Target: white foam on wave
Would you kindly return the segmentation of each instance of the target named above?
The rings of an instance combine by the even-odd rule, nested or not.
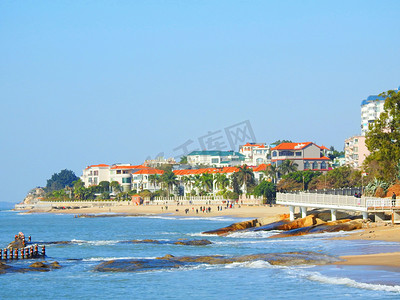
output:
[[[382,291],[400,293],[400,285],[389,285],[377,284],[358,282],[352,279],[344,277],[331,277],[325,276],[317,272],[308,272],[302,276],[310,280],[316,281],[327,284],[340,285],[344,285],[355,288],[372,290],[377,291]]]
[[[90,258],[86,258],[82,259],[82,261],[91,262],[105,261],[118,260],[125,260],[132,259],[130,260],[137,259],[154,259],[157,257],[92,257]]]
[[[234,232],[228,235],[228,237],[235,238],[267,238],[274,235],[283,232],[278,230],[277,230],[274,230],[270,231],[248,231],[238,232]]]
[[[139,218],[149,218],[153,219],[172,220],[192,221],[194,220],[198,221],[201,220],[223,222],[237,222],[242,220],[239,218],[225,217],[221,216],[209,217],[205,217],[200,215],[198,216],[177,216],[170,214],[172,215],[157,215],[139,216]]]
[[[102,240],[92,241],[80,240],[72,239],[71,242],[78,245],[82,245],[84,244],[97,246],[112,245],[116,244],[122,241],[114,240]]]

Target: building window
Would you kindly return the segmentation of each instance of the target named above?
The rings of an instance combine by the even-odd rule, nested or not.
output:
[[[90,177],[89,176],[88,181],[91,185],[92,181],[92,178]]]
[[[310,167],[310,163],[309,162],[305,162],[304,165],[304,169],[309,169]]]
[[[277,151],[273,151],[272,156],[276,157],[277,155]]]
[[[98,182],[98,178],[96,177],[92,178],[94,179],[94,183],[96,186]]]
[[[131,183],[131,177],[126,177],[128,178],[122,178],[122,183]]]
[[[294,153],[292,151],[288,151],[284,150],[286,151],[281,151],[279,152],[279,156],[294,156]]]
[[[317,162],[313,162],[312,167],[312,169],[318,169],[318,163]]]
[[[326,169],[326,162],[321,162],[321,169]]]
[[[214,164],[219,163],[219,159],[217,158],[212,158],[212,163]]]
[[[121,174],[121,170],[117,170],[116,173],[117,174]]]
[[[98,176],[98,170],[97,170],[95,171],[94,172],[94,176]]]
[[[296,156],[301,156],[302,153],[300,152],[296,152]]]

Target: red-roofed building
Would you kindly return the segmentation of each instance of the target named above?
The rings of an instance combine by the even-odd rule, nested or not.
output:
[[[297,166],[297,170],[301,171],[304,170],[328,171],[330,159],[324,156],[325,149],[311,142],[305,142],[301,143],[282,143],[271,149],[271,163],[277,166],[281,165],[283,161],[288,160],[293,161]]]
[[[95,165],[92,165],[88,166],[83,170],[83,174],[81,177],[82,182],[84,183],[85,187],[88,187],[92,185],[97,185],[99,182],[104,181],[109,181],[110,179],[110,166],[106,164],[99,164]]]
[[[244,145],[240,145],[239,152],[245,156],[245,160],[241,164],[245,164],[249,166],[257,166],[261,164],[269,164],[271,156],[270,155],[270,146],[264,143],[248,143]]]
[[[136,171],[132,173],[132,184],[131,189],[139,191],[148,190],[152,192],[161,189],[161,183],[159,182],[154,182],[150,179],[155,175],[160,176],[165,172],[162,170],[160,170],[152,168],[144,168],[146,169],[141,169]]]

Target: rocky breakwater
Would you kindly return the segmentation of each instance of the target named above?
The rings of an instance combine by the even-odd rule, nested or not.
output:
[[[329,222],[325,222],[321,224],[310,226],[289,230],[269,237],[270,238],[282,238],[295,236],[299,236],[308,234],[312,234],[328,232],[350,231],[360,229],[362,228],[362,220],[355,220],[345,219],[343,220],[333,221]]]
[[[339,259],[335,257],[315,252],[288,252],[284,253],[266,253],[249,255],[235,256],[232,257],[228,256],[213,255],[207,256],[186,256],[176,257],[172,255],[166,255],[162,257],[151,259],[120,259],[103,262],[96,266],[94,270],[100,272],[136,272],[151,271],[196,266],[201,264],[218,265],[222,265],[236,263],[241,263],[257,261],[265,261],[272,265],[286,266],[301,265],[320,265],[327,264],[339,261]]]
[[[314,215],[310,215],[304,218],[290,221],[285,214],[284,217],[285,218],[275,222],[269,223],[265,223],[263,219],[256,219],[232,224],[226,227],[214,230],[203,232],[203,234],[207,234],[226,235],[232,232],[239,231],[258,231],[281,230],[289,230],[304,227],[325,223]]]
[[[61,268],[60,264],[56,261],[50,263],[45,261],[40,261],[42,262],[35,262],[27,266],[23,267],[17,266],[19,267],[9,265],[3,262],[0,262],[0,274],[11,273],[22,273],[34,271],[39,272],[47,272],[52,270]]]
[[[301,218],[291,221],[283,215],[280,220],[270,223],[265,223],[265,219],[256,219],[248,221],[236,223],[230,225],[219,229],[203,232],[205,234],[227,235],[233,232],[242,231],[264,231],[281,230],[286,232],[270,237],[285,237],[309,234],[314,233],[345,231],[360,229],[362,228],[362,220],[352,220],[354,217],[343,213],[339,216],[348,218],[336,221],[326,221],[331,215],[325,211],[318,212],[317,210],[304,218]]]

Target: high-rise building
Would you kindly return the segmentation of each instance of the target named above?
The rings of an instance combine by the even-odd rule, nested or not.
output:
[[[364,136],[368,130],[368,128],[369,124],[374,123],[375,120],[379,118],[380,113],[384,110],[384,106],[385,98],[381,96],[374,95],[370,95],[367,99],[362,101],[361,106],[361,135]],[[399,86],[398,91],[400,91],[400,87]]]

